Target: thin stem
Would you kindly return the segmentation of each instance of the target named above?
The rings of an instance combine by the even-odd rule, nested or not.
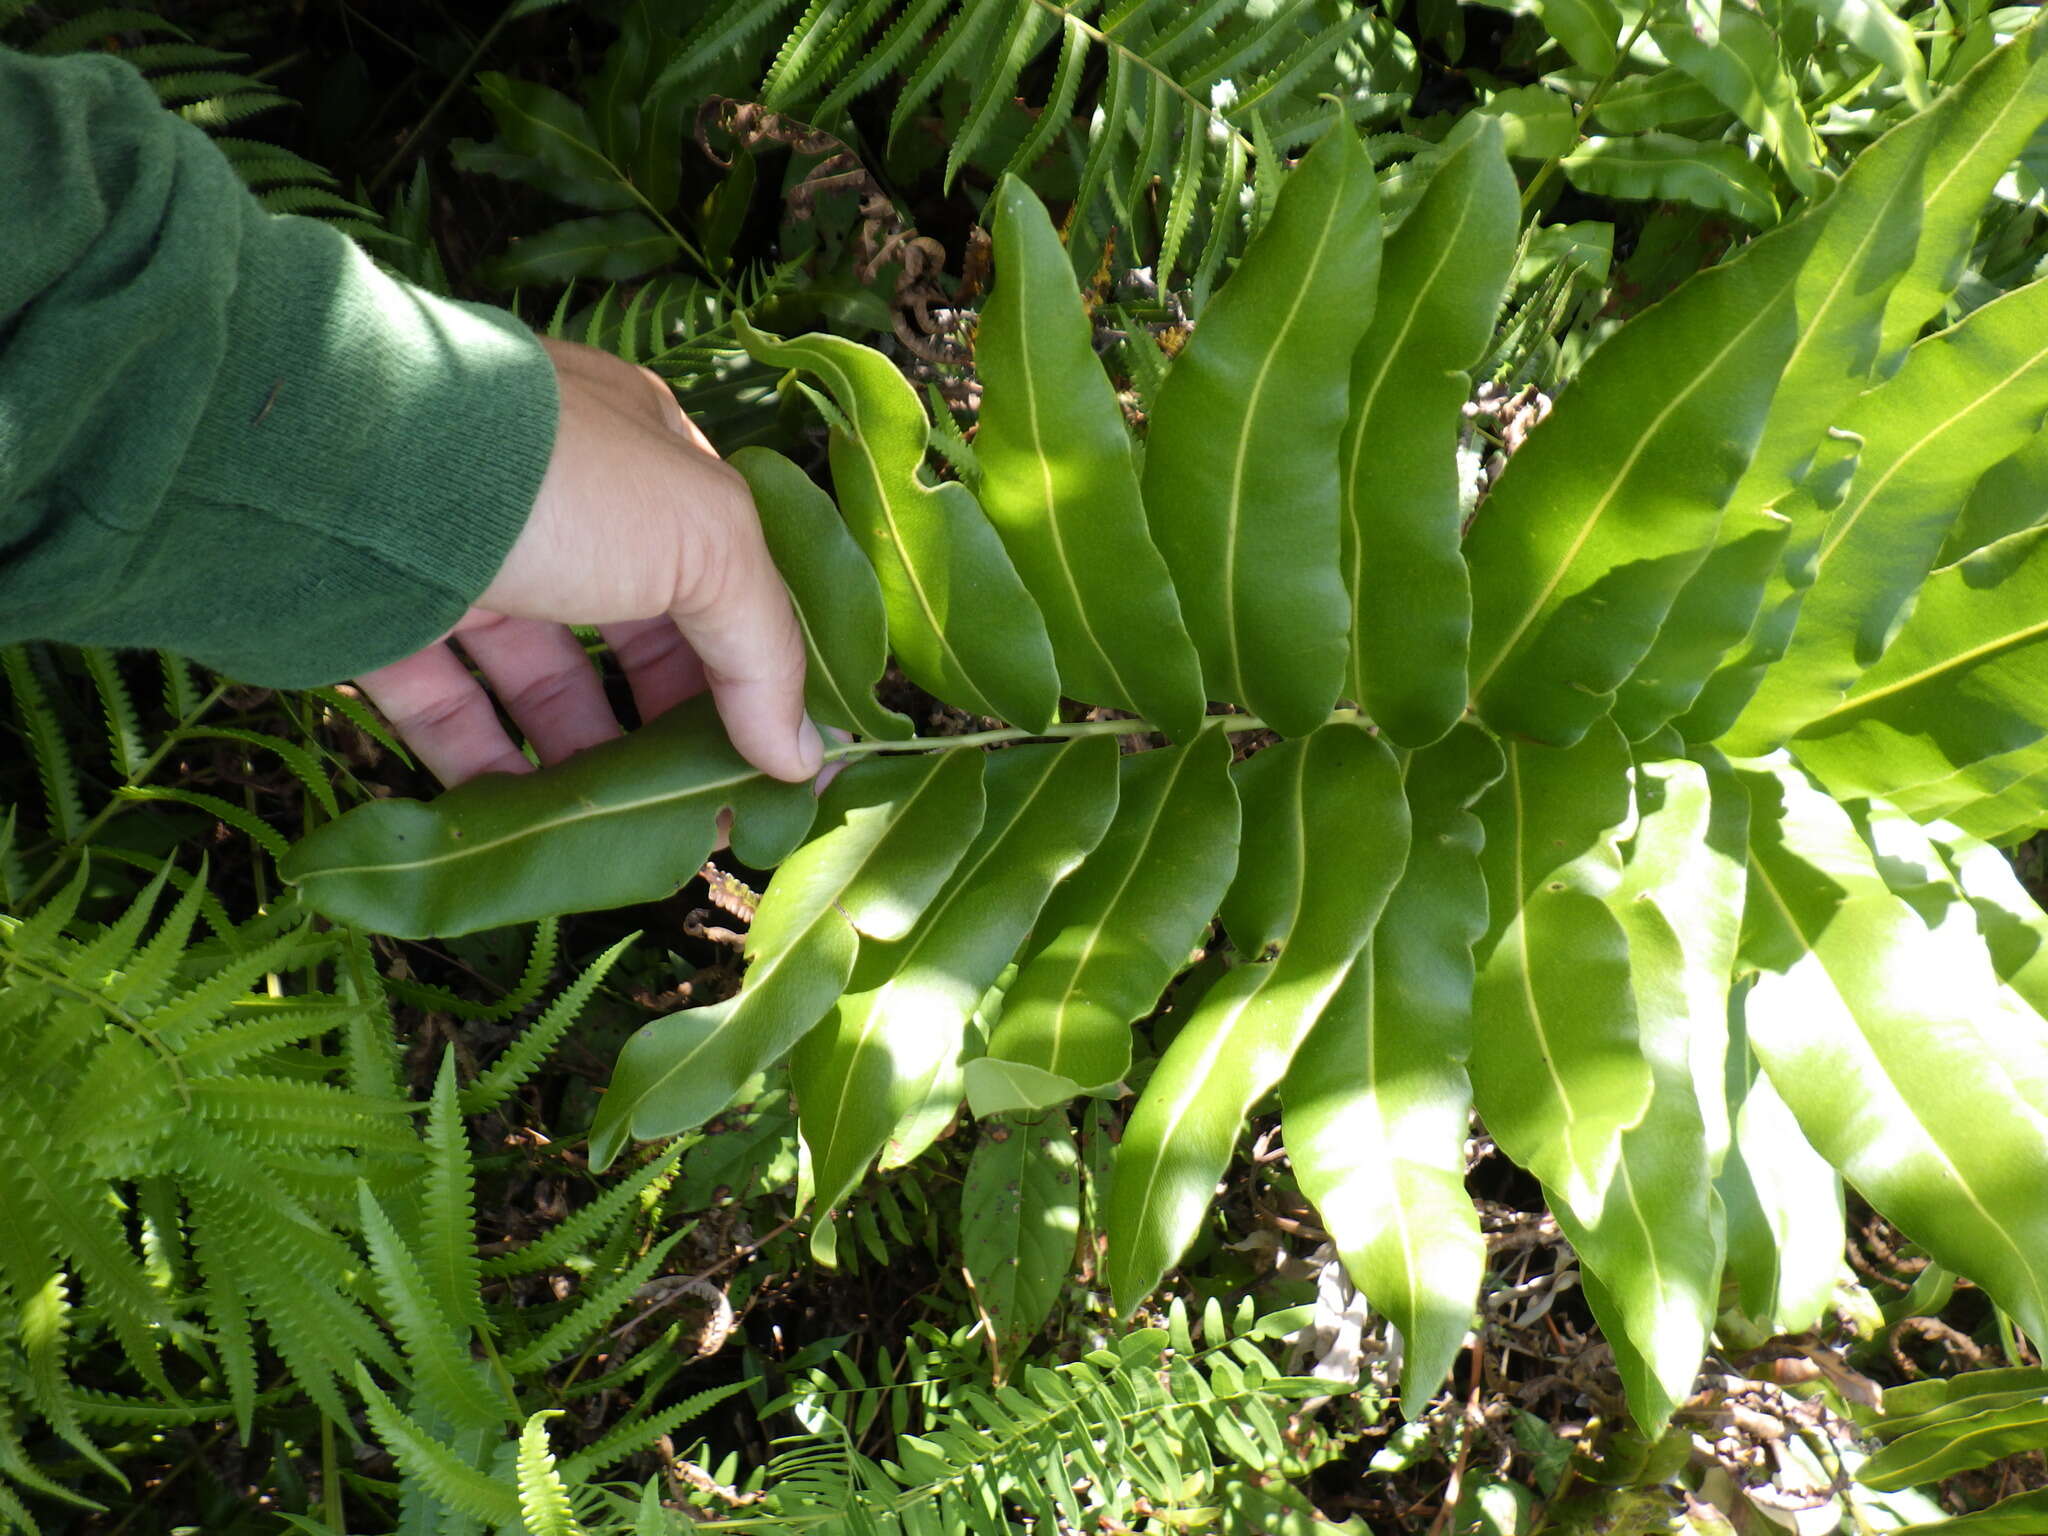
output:
[[[1574,139],[1596,109],[1603,96],[1618,79],[1630,56],[1635,45],[1646,29],[1655,7],[1654,2],[1647,5],[1618,49],[1616,61],[1593,87],[1579,109],[1574,121]],[[1521,205],[1525,212],[1560,168],[1562,157],[1553,156],[1544,163],[1523,193]]]
[[[712,266],[708,259],[637,186],[627,172],[592,144],[571,140],[609,171],[617,184],[629,193],[648,217],[660,226],[682,253],[701,268],[728,305],[734,309],[745,309],[739,296]],[[565,139],[569,136],[543,122],[540,126]],[[399,153],[401,158],[419,131],[417,127]],[[477,60],[474,54],[464,71],[464,76]],[[497,28],[478,47],[479,51],[486,46]],[[392,168],[388,165],[378,180]],[[441,103],[437,102],[432,111],[438,111]],[[369,190],[374,191],[377,183],[373,181]]]
[[[1084,19],[1057,0],[1034,0],[1040,7],[1063,21],[1070,21],[1086,35],[1106,49],[1113,49],[1166,84],[1171,90],[1197,109],[1210,122],[1221,125],[1247,154],[1255,153],[1253,144],[1213,106],[1193,94],[1168,72]],[[1105,126],[1105,132],[1115,130],[1114,124]]]
[[[20,952],[0,943],[0,955],[7,967],[24,972],[54,989],[90,1005],[145,1043],[164,1061],[183,1105],[189,1109],[191,1105],[190,1089],[177,1056],[151,1028],[98,990],[80,983]]]
[[[333,1422],[323,1414],[321,1420],[322,1497],[322,1519],[333,1531],[340,1533],[346,1530],[344,1500]]]
[[[486,31],[457,72],[453,75],[427,111],[408,133],[392,156],[367,184],[366,195],[373,197],[381,186],[407,158],[426,130],[462,88],[485,54],[519,9],[521,0],[509,0],[503,11]]]
[[[1040,730],[1009,727],[951,736],[906,738],[901,740],[869,739],[831,745],[823,755],[827,762],[883,753],[934,749],[945,750],[1028,741],[1053,741],[1105,735],[1159,734],[1163,728],[1141,718],[1057,723]],[[1261,717],[1247,715],[1217,715],[1206,717],[1197,734],[1219,728],[1230,734],[1272,729]],[[1333,710],[1323,724],[1355,721],[1361,717],[1357,709]]]
[[[716,287],[721,297],[733,309],[740,310],[745,308],[738,293],[731,288],[708,260],[644,194],[618,167],[606,159],[605,163],[618,175],[620,183],[631,193],[646,214],[656,222],[686,256],[695,262]]]

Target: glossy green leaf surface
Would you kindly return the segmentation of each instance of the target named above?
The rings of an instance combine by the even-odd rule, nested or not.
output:
[[[2048,1492],[2015,1494],[1985,1509],[1951,1518],[1945,1517],[1931,1523],[1921,1523],[1901,1529],[1898,1536],[2031,1536],[2048,1525]]]
[[[1894,788],[1942,779],[1961,767],[2027,747],[2048,733],[2040,702],[2048,696],[2048,528],[2019,533],[1932,575],[1920,589],[1910,616],[1878,663],[1862,675],[1839,705],[1801,730],[1793,750],[1840,798],[1890,794]]]
[[[1178,748],[1121,758],[1116,818],[1084,865],[1055,890],[1041,915],[984,1056],[966,1065],[966,1092],[976,1115],[1049,1107],[1079,1093],[1110,1091],[1131,1064],[1131,1024],[1152,1010],[1169,980],[1189,962],[1235,873],[1239,855],[1239,800],[1231,777],[1229,740],[1213,730]]]
[[[887,624],[880,583],[826,494],[794,463],[770,449],[746,446],[727,460],[748,482],[772,556],[790,592],[805,639],[807,658],[805,698],[813,720],[870,738],[903,739],[913,734],[910,720],[879,705],[873,689],[885,670],[888,652]]]
[[[1777,1332],[1796,1333],[1818,1326],[1832,1303],[1843,1258],[1844,1193],[1839,1175],[1806,1138],[1749,1046],[1743,1000],[1738,992],[1730,1011],[1726,1099],[1731,1120],[1731,1143],[1716,1184],[1726,1215],[1728,1272],[1737,1285],[1742,1311]]]
[[[1547,159],[1568,153],[1576,141],[1576,127],[1570,103],[1563,94],[1538,85],[1495,91],[1478,111],[1481,127],[1487,118],[1497,123],[1506,154],[1525,159]]]
[[[679,706],[643,728],[531,774],[482,776],[425,803],[398,799],[371,801],[318,828],[297,844],[278,867],[310,909],[336,921],[402,937],[447,936],[537,919],[566,911],[599,910],[663,898],[693,877],[716,845],[718,812],[732,809],[734,850],[755,866],[772,865],[788,854],[810,827],[814,804],[809,788],[765,778],[729,746],[708,694]]]
[[[881,582],[892,647],[907,676],[949,702],[1029,728],[1050,722],[1057,702],[1057,675],[1043,620],[997,536],[970,492],[956,481],[927,487],[916,477],[929,441],[930,421],[911,384],[883,354],[843,338],[817,334],[786,341],[766,336],[734,317],[740,338],[757,361],[812,372],[825,382],[845,420],[832,426],[829,450],[839,508]]]
[[[1092,347],[1093,334],[1064,248],[1042,204],[1021,180],[1008,176],[992,201],[996,280],[977,327],[975,361],[984,390],[974,451],[983,468],[982,504],[1045,617],[1066,695],[1134,711],[1184,740],[1198,727],[1205,707],[1201,665],[1186,632],[1165,563],[1150,539],[1128,428],[1110,382]]]
[[[1981,946],[1956,924],[1931,928],[1880,879],[1871,854],[1845,813],[1791,767],[1743,773],[1752,802],[1752,875],[1741,961],[1761,972],[1744,1005],[1751,1042],[1774,1083],[1811,1141],[1876,1207],[1944,1266],[1971,1276],[2031,1334],[2048,1324],[2048,1204],[2038,1197],[2048,1173],[2048,1045],[2040,1018],[2001,984]]]
[[[1639,1121],[1651,1100],[1653,1080],[1639,1040],[1626,933],[1606,902],[1622,874],[1618,842],[1631,813],[1628,747],[1613,727],[1603,723],[1567,752],[1505,743],[1506,772],[1477,806],[1486,834],[1481,857],[1489,898],[1489,928],[1480,948],[1473,1006],[1474,1040],[1470,1069],[1477,1105],[1500,1148],[1543,1181],[1555,1199],[1582,1210],[1598,1210],[1615,1172],[1622,1135]]]
[[[1403,1413],[1419,1412],[1447,1374],[1469,1330],[1486,1254],[1464,1178],[1471,1091],[1464,1064],[1471,1047],[1472,947],[1486,929],[1486,892],[1478,861],[1482,827],[1468,808],[1502,773],[1501,750],[1484,732],[1466,725],[1408,759],[1402,775],[1413,828],[1409,858],[1367,947],[1297,1053],[1281,1086],[1284,1140],[1297,1177],[1339,1250],[1352,1281],[1401,1332]]]
[[[1628,137],[1590,137],[1560,163],[1571,184],[1593,194],[1624,199],[1681,201],[1728,214],[1754,226],[1766,227],[1776,220],[1778,210],[1768,174],[1734,145],[1702,142],[1674,134],[1650,132]]]
[[[1932,565],[1949,527],[1981,474],[2021,446],[2048,410],[2048,281],[2039,281],[1995,299],[1949,330],[1916,346],[1897,375],[1861,399],[1842,424],[1863,443],[1850,492],[1832,514],[1814,555],[1812,581],[1799,604],[1797,623],[1784,653],[1723,739],[1726,750],[1747,756],[1770,749],[1835,707],[1860,674],[1882,655]]]
[[[1884,66],[1888,75],[1903,87],[1910,102],[1923,107],[1928,96],[1925,65],[1911,26],[1884,0],[1793,0],[1794,5],[1815,15],[1867,57]]]
[[[674,261],[681,252],[675,238],[636,210],[568,220],[511,241],[506,250],[483,267],[479,276],[496,287],[510,288],[528,284],[552,284],[583,276],[620,282],[645,275]]]
[[[1351,355],[1371,318],[1379,255],[1377,185],[1364,148],[1347,124],[1330,129],[1285,181],[1274,214],[1200,318],[1194,337],[1175,360],[1151,413],[1142,491],[1153,536],[1173,577],[1188,630],[1200,654],[1208,697],[1245,703],[1286,735],[1310,732],[1326,717],[1344,682],[1349,605],[1338,568],[1338,440],[1347,412]]]
[[[1063,1113],[1032,1117],[1006,1115],[984,1125],[961,1189],[961,1249],[976,1304],[993,1331],[992,1351],[998,1370],[1014,1370],[1022,1347],[1042,1325],[1073,1270],[1080,1218],[1081,1170],[1073,1131]]]
[[[515,178],[563,201],[607,213],[636,207],[632,187],[600,146],[600,136],[584,108],[552,87],[487,70],[476,77],[477,92],[498,130],[497,142],[485,145],[458,139],[453,150],[456,163],[465,169]]]
[[[1612,69],[1618,61],[1618,43],[1623,27],[1620,12],[1612,0],[1532,0],[1531,7],[1541,20],[1544,27],[1581,65],[1598,73]]]
[[[1894,1439],[1869,1458],[1858,1471],[1859,1481],[1885,1491],[1939,1481],[1998,1460],[2048,1446],[2048,1395],[2017,1403],[1985,1408],[1973,1414],[1930,1425]]]
[[[1933,158],[1915,261],[1889,297],[1882,353],[1896,358],[1939,313],[1961,279],[1986,201],[2048,114],[2048,29],[2037,20],[1979,63],[1943,99],[1954,103],[1952,126],[1944,130],[1944,149]]]
[[[1951,529],[1936,560],[1937,567],[1949,565],[1984,547],[2048,520],[2048,433],[2038,433],[2007,459],[1992,467],[1977,483]]]
[[[1589,1276],[1588,1296],[1616,1353],[1634,1419],[1646,1427],[1660,1426],[1690,1393],[1716,1309],[1725,1230],[1713,1183],[1727,1141],[1724,1079],[1728,980],[1736,949],[1744,879],[1747,800],[1725,764],[1671,760],[1638,764],[1635,774],[1639,819],[1610,906],[1627,935],[1639,1044],[1652,1074],[1653,1092],[1640,1120],[1622,1134],[1614,1176],[1593,1208],[1565,1200],[1553,1208]]]
[[[1941,828],[1929,828],[1928,833],[1936,843],[1960,893],[1972,908],[1976,925],[1999,977],[2042,1016],[2048,1017],[2048,915],[2020,881],[2010,861],[1987,843]]]
[[[1792,519],[1773,509],[1742,510],[1732,505],[1724,514],[1714,547],[1678,594],[1648,653],[1616,694],[1612,716],[1632,740],[1644,740],[1691,706],[1731,647],[1752,632],[1774,576],[1781,570],[1796,527]]]
[[[1762,665],[1782,652],[1785,628],[1796,613],[1796,592],[1827,515],[1813,500],[1788,495],[1807,475],[1824,440],[1868,383],[1877,356],[1888,297],[1916,251],[1921,193],[1931,156],[1954,148],[1949,136],[1955,114],[1946,101],[1940,110],[1917,114],[1861,154],[1827,200],[1805,216],[1823,224],[1794,292],[1796,337],[1754,454],[1730,496],[1713,551],[1685,586],[1647,656],[1617,697],[1617,718],[1636,739],[1689,708],[1725,652],[1755,632],[1753,646],[1723,688],[1752,687]],[[1771,526],[1784,525],[1777,556],[1768,560]],[[1688,728],[1690,739],[1706,739],[1720,730]],[[1721,719],[1728,707],[1719,703],[1708,712]]]
[[[1968,1371],[1951,1377],[1935,1377],[1898,1384],[1885,1389],[1881,1414],[1858,1412],[1858,1421],[1876,1438],[1887,1441],[1917,1430],[1970,1417],[1991,1407],[2010,1407],[2025,1401],[2048,1398],[2048,1372],[2037,1366],[2012,1366]]]
[[[1820,186],[1820,149],[1800,104],[1799,91],[1787,69],[1772,27],[1758,14],[1732,6],[1724,11],[1717,37],[1702,38],[1683,20],[1651,28],[1655,41],[1673,65],[1688,74],[1755,133],[1774,154],[1796,190],[1810,197]]]
[[[1996,802],[2002,795],[2015,790],[2048,765],[2048,743],[2037,743],[1971,763],[1919,783],[1894,786],[1886,796],[1899,808],[1922,820],[1946,819]]]
[[[791,1072],[819,1210],[831,1210],[858,1183],[902,1119],[916,1111],[941,1077],[953,1072],[969,1017],[1025,937],[1052,887],[1075,869],[1101,838],[1117,806],[1117,749],[1113,738],[1098,735],[1055,746],[1019,746],[983,757],[987,808],[978,833],[911,933],[894,943],[865,943],[836,1012],[804,1038],[792,1057]]]
[[[2001,847],[2011,847],[2048,823],[2048,763],[2044,763],[1996,794],[1957,809],[1949,817],[1960,829]]]
[[[782,865],[764,896],[747,939],[748,968],[740,993],[724,1002],[674,1013],[644,1026],[627,1041],[591,1131],[592,1165],[606,1166],[629,1139],[679,1134],[718,1113],[749,1078],[781,1057],[832,1008],[852,976],[862,938],[902,939],[949,877],[984,818],[984,798],[977,754],[957,752],[865,761],[836,778],[818,807],[822,831]]]
[[[1384,247],[1375,317],[1353,357],[1349,415],[1340,444],[1340,548],[1353,613],[1346,691],[1394,741],[1414,748],[1442,737],[1463,713],[1471,613],[1469,578],[1460,545],[1462,516],[1456,449],[1461,407],[1472,386],[1468,371],[1485,352],[1511,271],[1519,222],[1519,196],[1496,131],[1484,124],[1438,167],[1419,201]]]
[[[1859,156],[1830,206],[1860,188],[1860,199],[1875,215],[1853,220],[1841,209],[1831,219],[1877,230],[1878,240],[1858,253],[1843,252],[1835,320],[1818,329],[1787,370],[1762,446],[1730,505],[1774,505],[1796,522],[1783,564],[1769,582],[1747,640],[1706,684],[1681,724],[1687,740],[1706,741],[1722,737],[1751,699],[1768,667],[1784,655],[1814,571],[1814,554],[1843,491],[1835,468],[1809,492],[1786,496],[1790,482],[1802,478],[1822,432],[1841,426],[1865,377],[1856,358],[1869,335],[1869,309],[1880,300],[1883,311],[1872,368],[1888,374],[1924,323],[1938,313],[1957,281],[1986,196],[2048,104],[2048,78],[2031,56],[2041,44],[2038,27],[1980,64],[1953,89]],[[1910,260],[1893,280],[1885,276],[1895,246],[1915,216],[1906,206],[1883,207],[1912,184],[1919,209]],[[1825,249],[1837,241],[1832,227],[1814,264],[1823,278],[1836,270]],[[1839,352],[1844,368],[1829,368],[1830,355]],[[1831,331],[1837,341],[1818,346]]]
[[[1618,82],[1596,106],[1592,119],[1603,133],[1630,134],[1720,115],[1724,109],[1717,98],[1682,70],[1669,68],[1650,75],[1633,76]]]
[[[1798,339],[1794,293],[1823,221],[1803,217],[1753,242],[1732,260],[1694,277],[1600,345],[1551,416],[1515,454],[1475,520],[1465,543],[1473,581],[1472,693],[1478,712],[1496,729],[1559,745],[1575,742],[1608,707],[1617,688],[1647,652],[1680,589],[1705,557],[1717,534],[1723,509],[1761,433],[1778,378]],[[1668,360],[1678,354],[1696,359],[1689,369],[1673,370]]]
[[[1135,1108],[1118,1151],[1106,1227],[1112,1238],[1107,1271],[1117,1309],[1125,1314],[1150,1291],[1196,1233],[1250,1107],[1275,1085],[1366,944],[1408,855],[1410,824],[1398,769],[1389,750],[1359,725],[1335,724],[1247,759],[1236,775],[1246,814],[1242,858],[1223,907],[1225,925],[1241,957],[1201,998],[1163,1055]]]

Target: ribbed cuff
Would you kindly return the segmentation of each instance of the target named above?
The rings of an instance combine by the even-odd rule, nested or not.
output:
[[[234,677],[269,686],[312,686],[345,678],[410,655],[447,631],[495,576],[532,509],[552,448],[558,405],[553,365],[527,329],[505,311],[435,298],[384,275],[342,235],[312,221],[251,213],[228,315],[228,352],[150,544],[127,574],[174,606],[156,613],[166,643]],[[190,561],[215,561],[218,583],[211,592],[195,589]]]

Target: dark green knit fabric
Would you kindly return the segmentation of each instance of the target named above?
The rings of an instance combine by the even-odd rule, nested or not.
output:
[[[30,58],[0,50],[0,638],[171,648],[249,683],[297,687],[333,681],[410,654],[446,630],[491,580],[530,510],[552,445],[557,400],[551,365],[533,337],[504,311],[432,298],[381,273],[344,236],[314,221],[265,214],[202,132],[162,109],[139,74],[110,57]]]

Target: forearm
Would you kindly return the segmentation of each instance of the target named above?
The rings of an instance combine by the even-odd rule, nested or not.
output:
[[[264,214],[205,136],[159,108],[140,77],[106,57],[41,60],[0,53],[0,253],[0,555],[0,637],[174,648],[248,681],[297,686],[344,677],[411,653],[446,630],[490,581],[529,513],[553,442],[554,372],[533,339],[501,312],[434,299],[382,275],[341,234],[311,221]]]

